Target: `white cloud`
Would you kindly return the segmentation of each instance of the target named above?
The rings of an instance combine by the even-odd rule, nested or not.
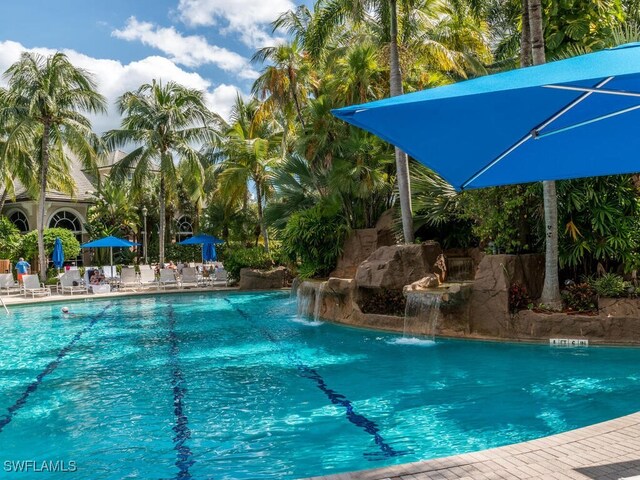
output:
[[[150,83],[153,79],[176,82],[191,88],[195,88],[205,91],[205,97],[209,108],[227,118],[234,102],[237,89],[231,85],[222,84],[214,87],[210,81],[197,73],[184,71],[169,59],[158,56],[150,56],[140,60],[124,64],[116,60],[108,59],[97,59],[72,50],[63,50],[75,66],[83,68],[93,74],[98,86],[99,91],[106,97],[109,107],[108,114],[92,117],[92,124],[95,131],[101,133],[107,130],[120,127],[120,116],[115,106],[115,102],[124,92],[137,89],[142,83]],[[19,43],[11,41],[2,41],[0,45],[0,72],[4,72],[12,64],[18,60],[21,53],[25,51],[33,51],[45,55],[53,54],[55,50],[43,48],[27,49]],[[4,78],[0,83],[6,85]]]
[[[295,8],[294,3],[290,0],[264,0],[260,1],[250,0],[180,0],[178,7],[180,18],[188,25],[193,27],[219,25],[222,33],[229,32],[240,34],[241,40],[247,45],[254,48],[272,45],[276,41],[269,35],[270,30],[269,23],[276,19],[279,14]]]
[[[226,71],[234,73],[244,79],[257,79],[258,73],[250,65],[249,60],[235,52],[218,46],[209,44],[204,37],[194,35],[186,37],[172,27],[161,27],[148,22],[140,22],[134,17],[130,17],[123,29],[113,31],[112,36],[129,41],[140,41],[144,44],[160,50],[169,56],[171,60],[188,67],[197,67],[207,64],[212,64]]]

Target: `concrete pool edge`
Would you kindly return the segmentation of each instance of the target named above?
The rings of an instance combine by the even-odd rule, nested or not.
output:
[[[311,477],[307,480],[323,480],[448,479],[480,480],[485,479],[594,479],[613,480],[640,474],[640,411],[628,415],[566,432],[510,445],[458,455],[373,469],[363,470],[323,476]]]
[[[113,292],[98,294],[91,293],[87,294],[66,295],[58,294],[33,298],[26,298],[21,295],[10,296],[4,295],[1,297],[7,307],[36,305],[86,302],[84,301],[119,299],[123,298],[165,295],[206,293],[223,292],[238,292],[238,287],[217,286],[212,287],[203,287],[166,290],[147,290],[120,292]]]

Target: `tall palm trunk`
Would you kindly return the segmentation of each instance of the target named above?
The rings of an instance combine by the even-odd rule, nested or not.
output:
[[[553,309],[560,309],[562,304],[559,286],[558,265],[558,227],[556,187],[554,181],[543,181],[543,194],[545,221],[545,276],[542,294],[540,299],[542,303]],[[530,31],[531,35],[531,46],[533,65],[545,64],[545,50],[542,11],[541,0],[527,0]]]
[[[262,194],[262,190],[259,182],[254,180],[256,186],[257,206],[257,210],[260,227],[264,241],[265,251],[269,254],[269,241],[268,234],[265,222],[263,217]]]
[[[41,150],[42,160],[40,172],[40,187],[38,204],[37,223],[38,239],[37,237],[38,249],[38,261],[40,278],[42,282],[46,281],[47,269],[47,260],[45,251],[44,240],[45,206],[46,200],[47,180],[49,164],[49,146],[50,130],[51,126],[49,121],[45,120],[43,127],[43,134],[41,146]]]
[[[396,168],[401,210],[403,233],[405,243],[413,243],[414,239],[409,172],[407,154],[397,147],[395,149]],[[398,41],[397,8],[397,0],[390,0],[390,95],[395,96],[403,94],[402,79],[399,62]]]
[[[162,267],[165,259],[165,244],[166,214],[166,200],[165,181],[164,176],[161,172],[159,194],[159,210],[160,208],[159,217],[159,262]]]
[[[288,67],[289,84],[290,92],[293,98],[296,111],[298,119],[303,129],[307,127],[306,126],[302,114],[300,103],[295,86],[295,82],[293,70],[291,66]]]
[[[531,31],[529,21],[529,0],[522,0],[522,26],[521,33],[520,56],[520,67],[527,67],[532,65],[532,56]]]

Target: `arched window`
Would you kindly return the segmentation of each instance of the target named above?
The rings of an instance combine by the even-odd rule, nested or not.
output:
[[[193,236],[193,232],[192,221],[190,217],[185,215],[181,217],[177,220],[177,229],[176,236],[177,241],[182,241]]]
[[[49,224],[49,228],[64,228],[69,230],[78,235],[82,234],[82,228],[81,223],[77,215],[70,211],[63,210],[54,214],[51,218]]]
[[[26,233],[30,231],[29,226],[28,220],[25,214],[18,210],[13,213],[9,216],[9,220],[16,226],[21,233]]]
[[[80,219],[77,214],[72,211],[66,210],[60,210],[50,217],[49,228],[63,228],[71,231],[79,242],[82,243],[82,224]],[[74,261],[78,265],[82,265],[82,252],[74,259],[69,258],[65,261]]]

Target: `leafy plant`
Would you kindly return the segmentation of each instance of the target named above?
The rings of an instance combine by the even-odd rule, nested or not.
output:
[[[562,292],[563,301],[567,310],[579,312],[587,312],[597,310],[597,293],[593,286],[585,282],[567,286]]]
[[[282,242],[283,250],[291,261],[300,261],[300,275],[306,278],[326,276],[335,267],[337,259],[342,252],[345,240],[349,230],[343,218],[338,212],[338,206],[323,202],[311,208],[292,215],[282,233]]]
[[[266,269],[271,268],[274,264],[271,256],[265,251],[263,247],[254,247],[250,248],[244,248],[230,249],[225,253],[224,265],[230,279],[235,280],[240,280],[240,270],[243,268]]]
[[[509,309],[513,314],[520,310],[526,309],[531,302],[531,300],[528,294],[526,287],[518,282],[514,282],[509,289]]]
[[[17,228],[6,216],[0,216],[0,258],[5,259],[16,260],[22,243],[22,237]]]
[[[81,250],[80,245],[73,232],[64,228],[50,228],[44,230],[44,242],[46,255],[50,256],[52,252],[56,237],[60,238],[62,242],[65,259],[72,259],[78,256]],[[37,242],[37,231],[32,231],[24,236],[22,246],[20,250],[20,256],[32,260],[36,257],[38,249]]]
[[[611,273],[607,273],[602,276],[592,281],[591,285],[600,297],[619,297],[623,296],[627,293],[627,289],[630,287],[630,283],[625,281],[621,276]]]

